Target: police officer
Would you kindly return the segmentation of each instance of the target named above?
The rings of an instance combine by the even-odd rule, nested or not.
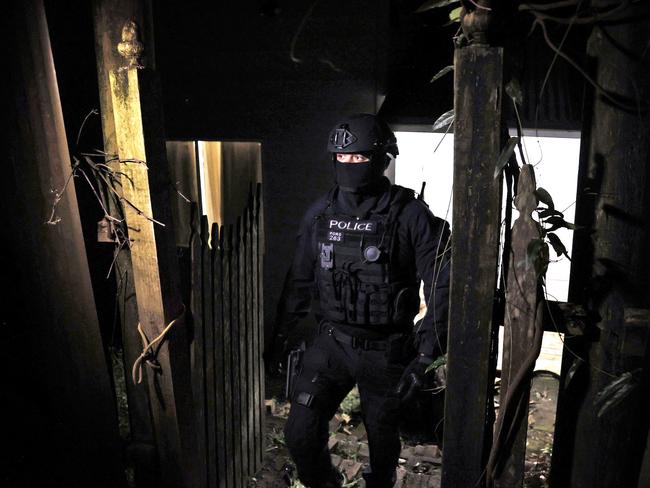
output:
[[[317,306],[316,315],[320,322],[318,334],[305,353],[291,397],[291,408],[285,431],[286,442],[302,482],[310,488],[341,487],[341,474],[332,466],[328,449],[328,424],[343,399],[356,384],[360,394],[362,416],[368,436],[370,465],[363,473],[368,488],[388,488],[394,484],[399,453],[401,448],[398,429],[400,406],[423,385],[426,367],[445,350],[449,279],[449,227],[446,221],[434,216],[421,199],[416,199],[413,191],[390,183],[383,173],[398,153],[396,138],[387,124],[372,114],[355,114],[339,122],[329,135],[328,149],[332,156],[336,185],[310,207],[301,223],[293,262],[286,279],[274,328],[274,339],[269,368],[274,372],[286,354],[286,336],[299,319],[310,313],[312,301]],[[427,307],[425,318],[414,327],[413,320],[419,309],[419,288],[422,279]]]

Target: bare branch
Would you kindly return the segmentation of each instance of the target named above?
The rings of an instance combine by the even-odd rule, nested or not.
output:
[[[59,192],[54,189],[52,190],[55,194],[55,198],[52,205],[50,217],[44,223],[48,225],[55,225],[61,221],[60,217],[55,219],[56,208],[62,197],[65,193],[67,189],[70,182],[75,175],[76,170],[79,165],[79,160],[73,156],[73,163],[71,172],[65,182],[64,186],[60,192]]]
[[[628,105],[617,100],[606,90],[594,80],[572,59],[553,44],[548,35],[544,22],[537,18],[534,23],[541,27],[544,39],[549,47],[578,71],[591,86],[595,89],[597,93],[605,98],[615,106],[622,109],[630,111],[637,111],[640,107]]]
[[[81,135],[84,127],[88,119],[91,115],[96,115],[100,112],[96,109],[92,109],[85,117],[79,129],[75,144],[75,146],[78,146]]]

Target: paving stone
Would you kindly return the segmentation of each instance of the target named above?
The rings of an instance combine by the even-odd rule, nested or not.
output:
[[[442,461],[441,457],[436,457],[436,458],[425,456],[421,456],[418,458],[420,462],[425,463],[427,463],[435,465],[441,465]]]
[[[340,428],[343,424],[344,423],[340,416],[337,414],[330,420],[329,425],[329,432],[338,432]]]
[[[420,488],[422,485],[422,475],[414,473],[407,472],[404,482],[404,488]]]
[[[342,461],[342,458],[339,456],[335,454],[332,454],[331,457],[332,466],[339,467]]]
[[[351,434],[358,438],[358,440],[367,440],[367,433],[365,427],[363,423],[359,423],[358,425],[351,430]]]
[[[436,470],[432,472],[431,472],[427,480],[427,486],[430,488],[439,488],[441,484],[441,472],[440,470]]]
[[[354,457],[357,453],[359,446],[358,442],[349,435],[348,438],[340,441],[337,445],[337,452],[342,455],[346,457]]]
[[[369,447],[367,443],[360,443],[359,446],[358,454],[361,456],[365,457],[369,457]]]
[[[339,466],[339,468],[345,475],[347,480],[351,480],[357,477],[361,470],[362,464],[358,462],[348,459],[344,459]]]
[[[405,480],[404,484],[404,488],[438,488],[440,485],[440,477],[435,475],[408,473]]]
[[[338,444],[341,441],[335,436],[330,436],[328,442],[328,449],[331,451],[336,448]]]
[[[438,446],[433,444],[428,444],[424,445],[419,445],[415,447],[416,454],[432,458],[436,458],[441,457],[441,452]]]
[[[399,488],[403,487],[407,472],[403,467],[399,466],[398,465],[396,472],[396,481],[393,488]]]
[[[414,456],[414,449],[411,447],[403,447],[400,453],[400,457],[403,458],[408,461],[410,459]]]

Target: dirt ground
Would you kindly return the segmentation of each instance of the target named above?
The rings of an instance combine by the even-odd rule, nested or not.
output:
[[[534,377],[529,408],[529,421],[524,488],[548,488],[548,480],[558,386],[558,379],[552,375],[542,373]],[[282,390],[281,379],[266,385],[269,398],[266,403],[267,408],[266,429],[267,445],[263,468],[249,480],[249,488],[299,488],[303,486],[296,479],[294,466],[284,443],[283,431],[290,405],[279,400]],[[368,461],[368,447],[366,433],[358,411],[358,394],[353,390],[330,423],[330,437],[329,444],[333,462],[344,475],[344,488],[366,487],[361,475],[364,466]],[[440,487],[442,451],[436,444],[418,443],[412,438],[403,439],[395,488]]]

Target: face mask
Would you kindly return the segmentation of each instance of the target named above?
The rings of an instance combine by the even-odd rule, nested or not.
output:
[[[341,190],[356,193],[360,193],[381,181],[384,169],[382,164],[372,159],[371,161],[363,163],[342,163],[335,160],[335,165],[336,181]]]

